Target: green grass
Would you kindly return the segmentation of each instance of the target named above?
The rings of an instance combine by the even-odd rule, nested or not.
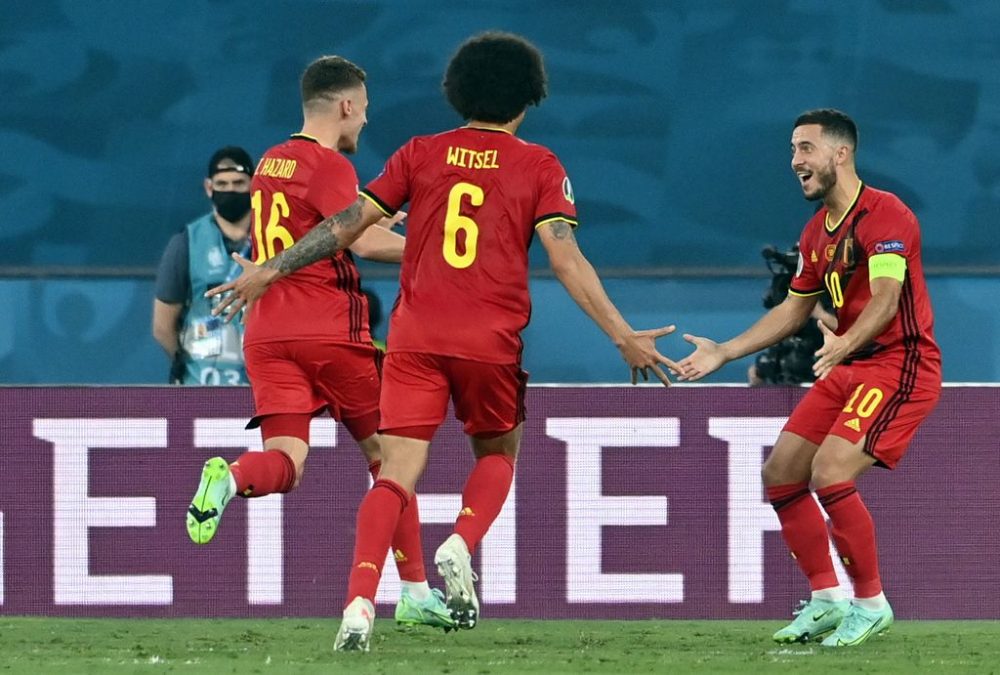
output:
[[[502,673],[737,673],[953,673],[1000,674],[1000,661],[996,646],[1000,637],[1000,622],[897,622],[889,633],[854,649],[827,650],[815,645],[778,646],[769,640],[781,622],[740,621],[523,621],[488,619],[474,630],[448,634],[430,629],[402,629],[387,621],[378,621],[370,654],[333,654],[332,641],[339,622],[331,619],[235,620],[154,619],[138,620],[26,618],[0,617],[0,673],[298,673],[468,673],[479,674]]]

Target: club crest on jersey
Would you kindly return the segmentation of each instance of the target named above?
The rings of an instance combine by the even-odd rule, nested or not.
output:
[[[572,187],[568,176],[564,178],[562,185],[562,189],[564,197],[569,204],[575,204],[575,199]]]
[[[877,243],[874,248],[876,253],[880,254],[883,253],[900,253],[905,251],[905,246],[903,242],[899,240],[891,240]]]
[[[833,260],[835,256],[836,250],[836,245],[830,244],[825,247],[824,254],[827,261],[829,262]]]

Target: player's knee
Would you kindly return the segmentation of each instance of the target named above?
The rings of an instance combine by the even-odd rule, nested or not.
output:
[[[818,489],[853,479],[849,471],[833,462],[825,461],[822,459],[818,458],[813,464],[810,481],[814,489]]]
[[[761,476],[763,485],[768,487],[795,482],[795,478],[789,475],[788,467],[784,466],[778,461],[772,458],[768,458],[764,463],[761,470]]]

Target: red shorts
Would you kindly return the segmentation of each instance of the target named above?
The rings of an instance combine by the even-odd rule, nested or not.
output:
[[[300,341],[260,343],[244,347],[245,364],[254,398],[255,414],[247,428],[258,426],[261,417],[283,413],[318,414],[326,409],[335,420],[341,421],[357,441],[376,433],[379,422],[380,363],[381,353],[371,345],[304,340]]]
[[[446,417],[449,397],[454,401],[455,417],[463,423],[465,433],[472,436],[494,436],[510,431],[525,419],[524,398],[528,376],[517,364],[500,365],[425,353],[395,352],[386,356],[383,374],[381,402],[382,432],[428,440]],[[419,427],[425,431],[413,431]]]
[[[796,434],[818,445],[830,434],[856,443],[864,439],[863,451],[876,459],[876,464],[893,469],[902,458],[918,426],[935,407],[941,392],[941,378],[939,369],[917,367],[908,369],[896,364],[871,360],[836,366],[825,379],[816,381],[791,414],[783,430]]]

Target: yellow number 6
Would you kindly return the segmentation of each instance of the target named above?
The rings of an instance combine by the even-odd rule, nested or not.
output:
[[[447,263],[457,269],[465,269],[473,263],[476,257],[479,228],[476,222],[471,218],[460,214],[463,197],[468,196],[470,204],[475,207],[482,206],[484,199],[484,193],[481,187],[468,183],[460,182],[455,185],[449,193],[444,233],[443,248],[443,255]],[[465,251],[462,255],[458,253],[457,235],[460,230],[465,230]]]

